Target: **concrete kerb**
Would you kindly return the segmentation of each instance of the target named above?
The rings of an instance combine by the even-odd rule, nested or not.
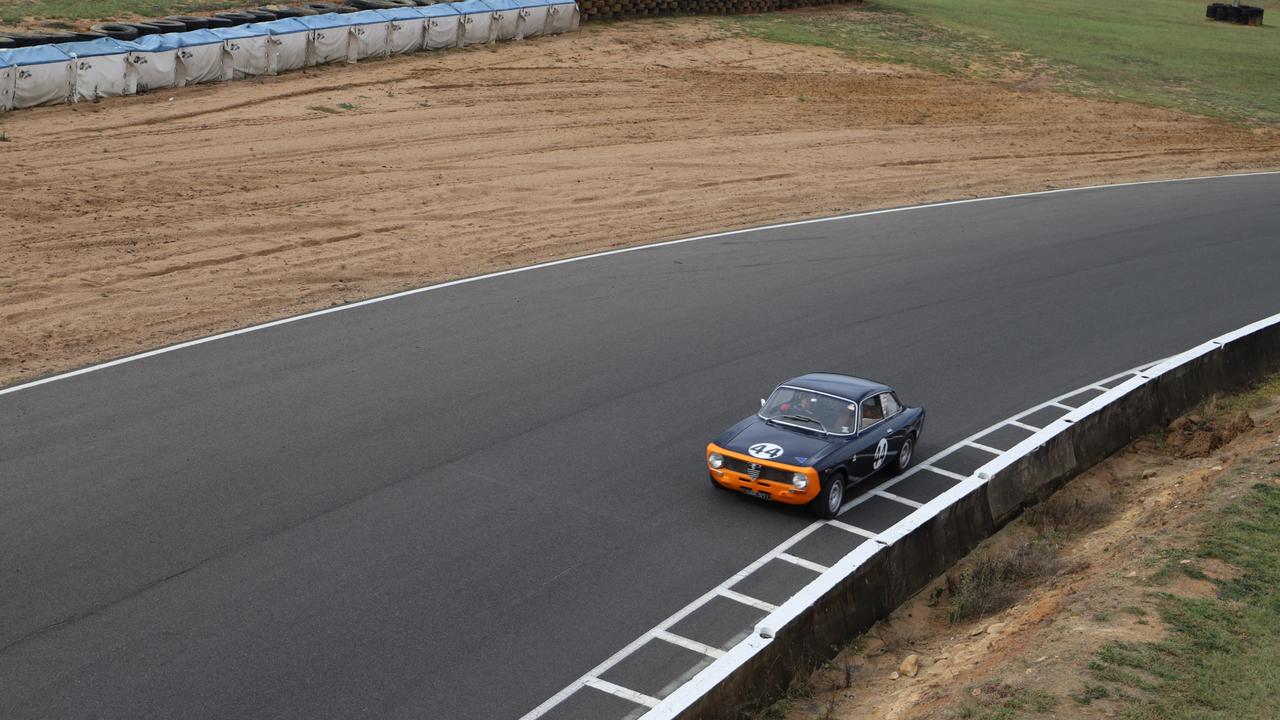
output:
[[[1231,332],[1158,363],[1067,414],[977,470],[970,477],[923,506],[874,541],[860,546],[758,624],[754,633],[642,716],[643,720],[687,719],[736,720],[743,709],[781,698],[793,681],[836,655],[841,647],[886,615],[1022,511],[1023,507],[1043,500],[1066,481],[1109,456],[1139,436],[1159,428],[1211,396],[1243,387],[1280,365],[1280,314]]]

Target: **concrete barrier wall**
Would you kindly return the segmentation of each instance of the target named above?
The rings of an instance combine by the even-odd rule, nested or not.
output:
[[[866,542],[755,627],[757,632],[644,715],[645,719],[737,720],[744,709],[759,707],[783,696],[790,684],[835,656],[848,642],[884,617],[1031,504],[1038,503],[1070,479],[1146,433],[1165,427],[1170,421],[1211,396],[1243,387],[1280,367],[1280,318],[1279,314],[1203,344],[1146,369],[1041,430],[977,470],[969,477],[872,541]]]

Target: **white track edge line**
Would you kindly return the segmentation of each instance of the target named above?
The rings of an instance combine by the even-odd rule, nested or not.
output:
[[[1275,175],[1280,174],[1280,170],[1218,175],[1211,175],[1083,186],[921,204],[865,211],[723,231],[564,258],[430,285],[322,309],[166,346],[0,389],[0,396],[116,366],[236,336],[325,315],[441,289],[554,266],[698,241],[735,235],[917,210],[1093,190]]]

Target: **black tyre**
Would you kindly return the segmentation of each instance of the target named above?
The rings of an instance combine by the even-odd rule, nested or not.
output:
[[[227,18],[219,17],[214,17],[206,18],[210,29],[230,27],[239,24]]]
[[[844,492],[847,479],[842,470],[831,474],[826,483],[822,486],[818,495],[808,503],[807,507],[812,514],[823,519],[832,519],[837,515],[844,501]]]
[[[187,30],[186,24],[182,22],[165,19],[155,19],[133,24],[140,28],[140,30],[140,34],[153,34],[177,32],[183,32]],[[151,28],[144,33],[141,30],[144,28]]]
[[[215,16],[229,21],[234,25],[239,25],[257,22],[258,18],[251,13],[239,11],[231,11],[219,13]]]
[[[340,12],[341,6],[335,3],[321,2],[313,2],[307,3],[304,6],[316,11],[319,14]]]
[[[419,6],[415,0],[382,0],[394,7],[414,7]]]
[[[135,40],[139,35],[139,31],[137,27],[131,24],[117,23],[102,23],[92,26],[92,31],[100,33],[106,36],[119,40]]]
[[[1217,8],[1223,4],[1219,3],[1213,3],[1206,6],[1206,10],[1205,17],[1209,19],[1214,19],[1216,15]]]
[[[10,49],[16,47],[13,42],[12,38],[5,36],[0,36],[0,49]]]
[[[915,443],[916,439],[913,434],[907,437],[892,463],[889,466],[889,475],[898,475],[904,472],[909,468],[914,457]]]
[[[278,17],[275,13],[261,8],[251,9],[240,11],[255,17],[255,22],[263,22],[277,19]]]
[[[209,27],[208,17],[192,16],[170,16],[165,18],[166,20],[183,24],[186,30],[190,30],[205,29]],[[154,21],[147,21],[153,24]]]
[[[42,31],[41,35],[44,35],[46,44],[59,43],[76,42],[78,39],[75,33],[63,31],[49,30],[51,31]]]
[[[75,36],[75,41],[92,41],[108,37],[106,34],[92,31],[79,31],[71,33]]]
[[[318,14],[314,10],[305,7],[270,5],[262,8],[276,14],[278,18],[283,18],[298,17]]]
[[[389,9],[396,6],[384,0],[348,0],[347,4],[351,6],[362,10],[377,9]]]

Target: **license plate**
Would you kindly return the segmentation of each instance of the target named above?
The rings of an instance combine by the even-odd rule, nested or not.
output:
[[[764,500],[773,500],[772,496],[767,491],[759,491],[744,487],[740,488],[743,493]]]

